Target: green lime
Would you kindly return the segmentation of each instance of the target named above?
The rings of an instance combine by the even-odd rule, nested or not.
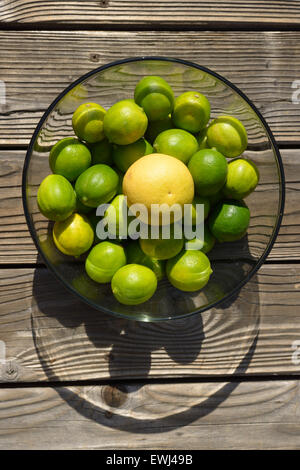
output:
[[[247,147],[247,133],[245,128],[239,120],[231,116],[220,116],[212,121],[207,130],[207,141],[210,148],[215,148],[225,156],[231,158],[241,155]]]
[[[72,118],[72,122],[73,130],[80,140],[83,140],[89,143],[93,143],[98,142],[104,139],[103,122],[106,111],[103,107],[96,103],[84,103],[77,108],[74,113]]]
[[[154,258],[161,260],[165,260],[170,258],[176,255],[182,250],[184,242],[183,238],[178,239],[174,238],[174,235],[171,229],[170,238],[166,239],[162,238],[162,236],[160,233],[160,238],[157,239],[151,238],[144,239],[140,238],[139,240],[140,246],[143,252],[147,255]]]
[[[146,76],[140,80],[135,89],[134,96],[135,102],[144,109],[149,121],[157,121],[165,118],[172,112],[174,104],[174,96],[173,91],[169,84],[162,78],[158,76]]]
[[[99,164],[103,164],[112,165],[113,162],[112,157],[112,145],[106,138],[101,141],[93,144],[89,144],[89,148],[91,153],[92,159],[92,165]]]
[[[150,143],[145,140],[144,138],[140,138],[140,139],[133,143],[128,145],[114,145],[113,150],[113,161],[119,170],[125,173],[132,164],[137,160],[145,155],[153,153],[153,148]]]
[[[187,163],[193,155],[197,152],[198,148],[198,143],[196,139],[193,135],[186,131],[181,129],[169,129],[159,134],[155,140],[153,145],[155,152],[172,156],[179,159],[185,163]]]
[[[126,248],[127,262],[131,264],[138,264],[146,266],[152,270],[155,274],[158,281],[163,280],[165,273],[165,262],[152,257],[145,254],[140,247],[139,242],[135,241],[131,241]]]
[[[250,211],[244,201],[232,200],[224,200],[217,205],[213,210],[209,218],[209,227],[212,233],[219,242],[229,242],[241,239],[246,234],[250,220]]]
[[[124,194],[116,195],[112,201],[109,206],[106,210],[104,216],[107,221],[108,232],[109,232],[112,238],[116,237],[125,238],[125,240],[128,236],[128,227],[129,223],[133,220],[133,217],[128,214],[128,208]]]
[[[112,292],[116,299],[121,303],[127,305],[137,305],[146,301],[152,297],[156,290],[157,286],[157,278],[153,271],[148,267],[136,264],[127,264],[119,269],[114,275],[111,282]]]
[[[197,237],[192,240],[188,240],[188,250],[199,250],[203,252],[203,253],[207,253],[211,251],[215,244],[216,239],[215,238],[212,234],[207,226],[205,224],[204,229],[204,237],[203,239],[197,238]]]
[[[91,165],[91,154],[88,148],[76,138],[68,137],[57,142],[51,149],[49,157],[49,164],[51,169],[54,174],[62,175],[70,181],[75,181],[79,175]]]
[[[204,206],[204,218],[205,220],[208,216],[210,209],[210,202],[208,198],[209,197],[195,196],[191,206],[192,214],[192,225],[195,225],[196,223],[196,205],[201,204],[205,205]]]
[[[37,195],[37,201],[40,212],[47,218],[54,221],[60,221],[66,219],[72,214],[76,207],[76,198],[73,187],[67,179],[60,175],[48,175],[42,182],[39,187]]]
[[[209,148],[207,140],[207,127],[203,129],[202,129],[197,136],[198,145],[198,149],[200,150],[202,149]]]
[[[96,164],[89,168],[80,175],[76,181],[75,188],[78,197],[82,203],[90,207],[96,207],[101,204],[109,202],[117,192],[119,178],[116,172],[110,167],[104,164]]]
[[[164,131],[167,130],[174,128],[174,126],[170,115],[165,118],[160,120],[154,121],[149,121],[147,129],[145,135],[145,137],[152,145],[158,135]]]
[[[259,181],[259,172],[256,166],[252,161],[241,158],[237,158],[237,159],[230,161],[228,165],[228,172],[225,187],[224,185],[223,190],[224,195],[228,198],[239,199],[243,199],[249,195],[256,187]]]
[[[86,271],[89,277],[96,282],[101,283],[105,283],[110,282],[113,276],[117,271],[119,269],[126,264],[126,257],[125,252],[122,246],[108,241],[103,241],[92,248],[86,259],[85,266]]]
[[[55,222],[53,229],[53,239],[57,248],[64,254],[77,257],[89,250],[93,243],[94,239],[94,232],[87,216],[75,213],[64,220]]]
[[[77,195],[76,190],[75,192],[75,188],[74,190],[76,197],[76,212],[82,214],[86,214],[90,213],[93,209],[92,207],[87,206],[81,202]]]
[[[209,120],[210,116],[210,104],[207,98],[202,94],[196,91],[189,91],[185,92],[176,98],[174,105],[174,109],[172,115],[172,119],[176,127],[187,130],[192,133],[197,133],[206,126]]]
[[[110,142],[120,145],[127,145],[135,142],[143,136],[147,128],[148,120],[144,110],[131,99],[122,100],[114,104],[107,112],[104,119],[104,133]]]
[[[209,196],[219,191],[225,183],[228,169],[227,159],[219,152],[213,149],[202,149],[193,155],[189,162],[188,167],[192,175],[195,185],[196,192],[202,196]]]
[[[208,282],[212,271],[209,259],[202,251],[192,250],[183,251],[173,258],[168,260],[166,270],[168,279],[173,286],[183,291],[193,292],[203,288]]]

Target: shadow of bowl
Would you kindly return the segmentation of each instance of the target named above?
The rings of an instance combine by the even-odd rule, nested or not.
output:
[[[32,313],[31,321],[34,343],[39,361],[47,380],[58,382],[86,380],[99,380],[108,381],[110,385],[104,385],[101,395],[94,393],[94,387],[89,387],[86,394],[64,386],[56,388],[60,396],[81,414],[105,426],[131,432],[153,433],[186,425],[210,412],[226,399],[237,385],[238,381],[225,384],[217,381],[209,389],[209,397],[205,392],[199,397],[185,397],[181,396],[179,409],[171,403],[165,403],[163,414],[151,419],[141,416],[133,410],[128,417],[128,410],[123,405],[130,395],[145,385],[147,378],[159,379],[189,377],[209,378],[222,376],[237,377],[245,374],[255,351],[260,323],[260,307],[257,274],[237,295],[235,300],[189,318],[156,323],[137,322],[109,316],[88,306],[66,291],[46,269],[37,268],[34,275]]]

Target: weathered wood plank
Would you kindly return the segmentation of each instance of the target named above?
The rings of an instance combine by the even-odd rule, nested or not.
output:
[[[260,109],[270,125],[278,141],[282,143],[300,142],[300,105],[297,101],[297,81],[300,76],[300,32],[121,32],[98,32],[93,31],[65,32],[21,32],[1,31],[0,36],[0,77],[6,88],[6,98],[1,88],[0,103],[0,144],[27,144],[40,117],[60,91],[76,79],[93,68],[115,60],[131,56],[157,55],[182,58],[204,65],[226,77],[243,90]],[[292,101],[293,92],[296,99],[295,105]],[[81,9],[87,2],[80,2]]]
[[[37,258],[37,252],[29,232],[27,224],[25,219],[21,193],[22,185],[22,169],[25,155],[25,151],[1,151],[0,154],[0,218],[0,263],[24,263],[36,262]]]
[[[0,389],[0,449],[99,449],[112,450],[111,457],[114,450],[165,449],[177,450],[206,449],[267,449],[299,449],[300,435],[299,414],[300,384],[297,380],[283,381],[269,381],[234,383],[227,382],[217,383],[125,384],[113,386],[47,387]]]
[[[152,0],[134,1],[118,0],[82,1],[82,0],[44,2],[40,0],[33,2],[22,0],[2,0],[0,11],[0,21],[4,22],[29,23],[46,22],[53,23],[72,24],[123,25],[145,26],[160,24],[158,25],[202,26],[214,23],[228,24],[229,26],[234,22],[242,25],[273,24],[298,24],[300,17],[300,7],[298,1],[265,1],[249,0],[246,4],[238,0],[215,2],[210,2],[203,0],[175,1],[167,0],[162,1]]]
[[[71,294],[45,269],[1,269],[0,274],[0,339],[6,347],[1,372],[1,381],[48,381],[106,379],[138,379],[158,377],[184,377],[255,374],[299,374],[300,366],[296,342],[300,342],[300,265],[263,265],[260,270],[232,301],[217,308],[189,318],[158,323],[135,322],[112,317],[88,307]]]
[[[29,233],[25,219],[21,197],[21,176],[25,151],[0,151],[0,263],[4,264],[17,263],[35,263],[37,259],[37,251]],[[300,182],[298,177],[300,170],[299,150],[285,150],[281,152],[284,163],[286,175],[286,186],[287,196],[285,213],[279,235],[268,259],[279,260],[299,259],[300,255],[298,212],[298,193],[300,189]],[[263,223],[260,214],[262,207],[260,203],[261,199],[258,191],[264,191],[269,187],[262,184],[262,188],[258,187],[253,204],[253,221],[253,228],[250,233],[257,231],[256,225]],[[262,247],[252,241],[253,233],[249,242],[251,250],[256,251]],[[241,251],[241,256],[247,256],[243,248],[236,244],[236,253]],[[226,255],[227,246],[222,244],[222,257]],[[250,152],[249,157],[255,155]],[[266,172],[266,180],[269,173]],[[257,154],[255,158],[259,160]]]

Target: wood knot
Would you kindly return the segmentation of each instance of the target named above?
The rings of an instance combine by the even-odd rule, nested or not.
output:
[[[108,385],[103,388],[102,393],[102,397],[104,402],[109,406],[114,408],[118,408],[122,406],[125,402],[127,399],[127,392],[124,386],[112,386]]]
[[[96,53],[92,53],[94,54],[90,54],[90,60],[93,62],[99,62],[100,58],[100,55]]]
[[[0,368],[0,380],[9,381],[15,381],[19,374],[19,370],[17,365],[15,362],[11,361],[6,361],[5,364],[2,364],[2,368]]]
[[[109,6],[109,0],[100,0],[100,6],[105,8]]]

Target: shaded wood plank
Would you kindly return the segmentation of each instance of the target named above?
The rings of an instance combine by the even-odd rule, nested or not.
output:
[[[21,32],[1,31],[0,36],[0,78],[6,85],[6,98],[0,97],[0,144],[27,144],[40,117],[60,91],[83,74],[96,67],[115,60],[131,56],[159,55],[187,59],[208,67],[226,77],[243,90],[262,112],[279,142],[283,143],[300,142],[300,104],[292,103],[292,93],[298,91],[291,86],[300,76],[300,32],[105,32],[86,31],[72,32]]]
[[[39,1],[31,2],[23,0],[2,0],[0,10],[0,21],[7,23],[13,22],[20,23],[34,23],[43,22],[69,24],[74,24],[120,25],[147,26],[159,24],[162,28],[163,25],[197,26],[197,27],[216,23],[230,26],[234,22],[242,25],[273,24],[298,24],[300,17],[300,7],[298,1],[264,1],[250,0],[245,4],[239,0],[216,2],[210,2],[203,0],[176,1],[166,0],[162,1],[148,0],[139,1],[113,0],[85,1],[80,0],[64,1],[59,0],[48,2]]]
[[[135,322],[113,317],[95,310],[80,301],[66,290],[46,269],[1,269],[0,274],[0,340],[7,346],[1,370],[1,381],[52,381],[102,379],[141,379],[157,377],[182,377],[267,374],[299,374],[300,368],[296,341],[300,341],[300,265],[275,265],[264,265],[236,297],[219,307],[185,319],[154,323]]]
[[[21,176],[25,151],[8,151],[0,151],[0,263],[4,264],[17,263],[34,263],[38,260],[37,251],[31,237],[26,224],[21,196]],[[286,203],[285,212],[281,228],[275,244],[268,258],[274,260],[300,259],[298,195],[300,190],[300,182],[299,178],[300,168],[299,150],[283,150],[281,153],[283,158],[286,176]],[[257,188],[252,211],[255,215],[255,208],[261,212],[261,197],[259,191],[265,191],[268,187],[262,186]],[[236,254],[241,253],[241,256],[248,256],[243,246],[235,245]],[[261,223],[261,218],[257,213],[252,220],[255,232],[255,226]],[[221,257],[227,256],[230,247],[223,245],[220,253]],[[249,239],[250,248],[254,251],[262,248]],[[255,156],[259,167],[259,156]],[[249,157],[253,158],[253,153],[249,152]],[[269,173],[266,172],[266,179]]]
[[[208,383],[126,384],[111,386],[47,387],[0,389],[0,449],[103,449],[109,450],[156,449],[268,449],[299,449],[300,435],[299,412],[300,384],[297,380],[285,381],[271,381],[232,383]]]

